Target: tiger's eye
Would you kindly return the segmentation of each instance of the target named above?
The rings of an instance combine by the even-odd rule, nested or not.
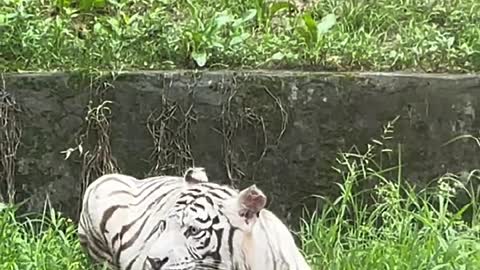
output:
[[[195,234],[199,233],[200,230],[196,227],[192,226],[190,226],[189,229],[189,233],[191,234]]]

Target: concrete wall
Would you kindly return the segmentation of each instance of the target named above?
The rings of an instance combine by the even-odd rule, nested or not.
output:
[[[478,135],[480,124],[476,114],[480,105],[480,76],[352,73],[308,73],[275,71],[194,73],[189,71],[141,72],[94,78],[77,74],[5,74],[2,113],[3,120],[10,119],[1,137],[3,170],[2,196],[7,198],[5,181],[14,180],[16,201],[27,200],[28,210],[41,210],[47,194],[54,207],[76,219],[83,182],[90,181],[105,171],[118,171],[139,177],[155,174],[176,174],[192,164],[205,167],[212,181],[235,184],[240,189],[255,182],[269,197],[269,208],[291,223],[296,223],[303,204],[313,208],[314,200],[308,197],[313,194],[332,196],[338,193],[335,182],[341,180],[333,168],[338,151],[348,151],[353,144],[363,148],[372,137],[379,138],[383,126],[398,115],[392,147],[402,143],[403,174],[411,181],[422,184],[446,172],[457,172],[477,168],[480,160],[477,146],[471,141],[460,141],[441,147],[444,142],[463,134]],[[81,140],[83,153],[73,152],[67,160],[61,151],[75,147]],[[94,108],[106,100],[113,102],[105,104],[112,110],[92,110],[87,121],[88,103]],[[11,152],[17,134],[20,139],[16,153]],[[14,174],[6,175],[8,163],[14,165]],[[98,112],[107,113],[105,119]]]

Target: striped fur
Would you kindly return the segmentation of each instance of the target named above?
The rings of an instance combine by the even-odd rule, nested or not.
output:
[[[93,260],[100,263],[107,263],[112,270],[162,270],[205,269],[244,270],[311,270],[299,251],[288,228],[271,212],[264,209],[266,197],[255,185],[240,191],[228,187],[209,182],[203,169],[188,169],[183,177],[173,176],[160,176],[139,180],[127,175],[117,174],[110,174],[102,176],[88,186],[83,199],[83,206],[79,223],[79,238],[81,244]]]

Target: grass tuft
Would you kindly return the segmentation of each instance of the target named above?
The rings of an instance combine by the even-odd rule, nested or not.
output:
[[[6,270],[26,270],[30,269],[41,270],[79,270],[90,269],[87,265],[87,261],[81,249],[77,236],[76,226],[68,219],[53,211],[46,212],[38,217],[18,216],[16,208],[3,205],[0,210],[0,268]]]

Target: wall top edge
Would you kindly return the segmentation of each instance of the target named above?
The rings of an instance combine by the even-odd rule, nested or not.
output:
[[[401,71],[389,72],[359,72],[355,71],[347,72],[323,71],[280,70],[264,70],[260,69],[254,70],[232,69],[220,70],[205,70],[183,69],[177,69],[175,70],[146,70],[124,71],[100,71],[93,74],[106,75],[110,74],[135,76],[136,75],[166,75],[171,76],[178,75],[178,76],[195,74],[204,75],[217,75],[257,76],[282,77],[302,77],[309,76],[332,77],[370,77],[407,78],[430,79],[445,79],[449,80],[468,79],[480,79],[480,73],[432,73],[410,72]],[[30,77],[61,76],[65,76],[77,74],[81,74],[81,71],[71,71],[67,72],[59,71],[42,71],[36,72],[14,72],[0,73],[0,77]]]

